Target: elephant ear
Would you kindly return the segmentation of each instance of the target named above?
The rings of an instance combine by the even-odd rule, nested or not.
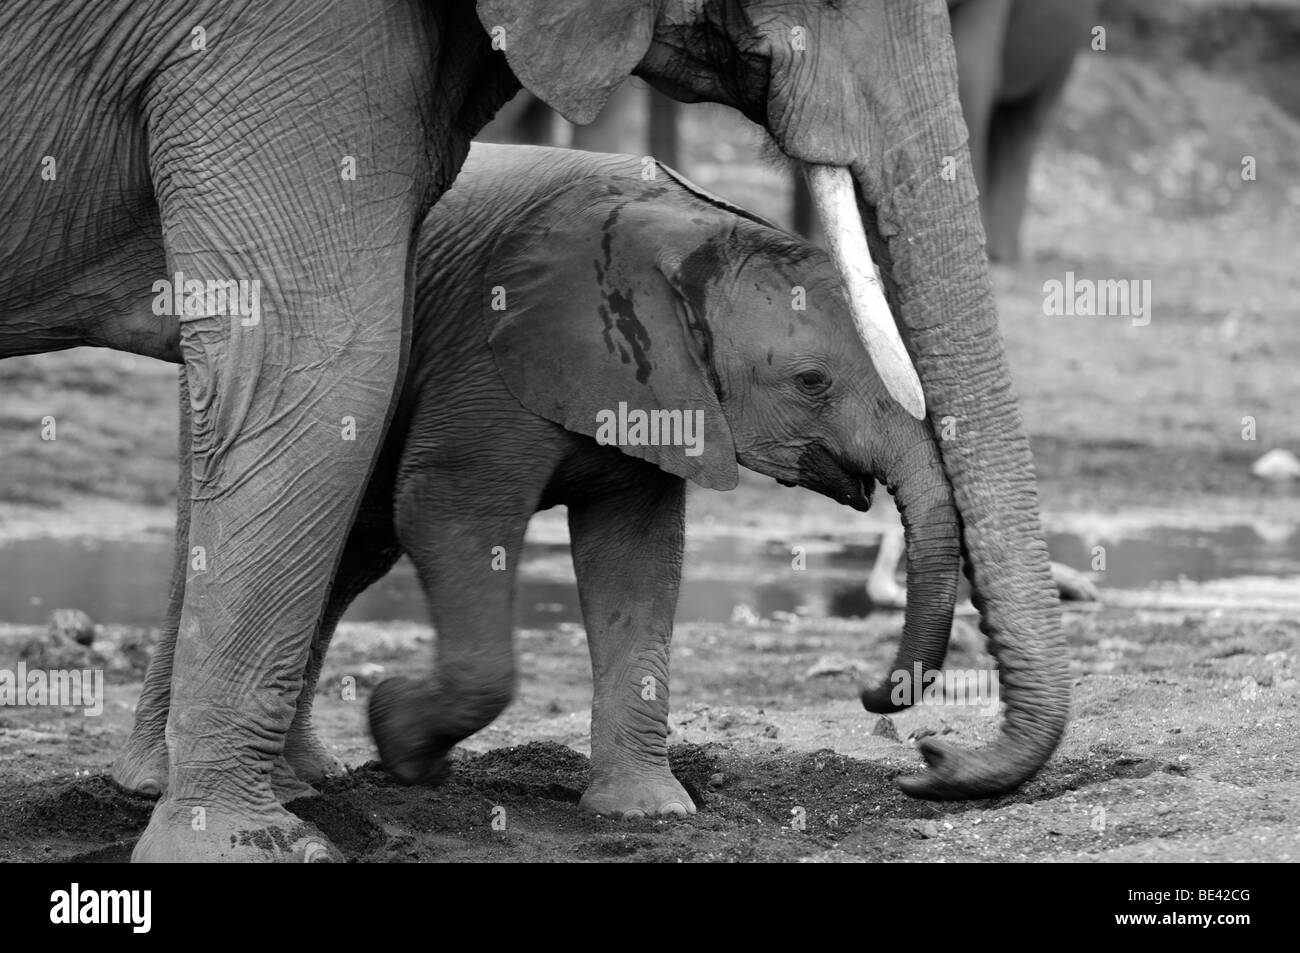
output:
[[[478,17],[495,40],[501,42],[510,67],[523,85],[570,121],[579,124],[587,124],[595,118],[614,90],[628,77],[647,52],[653,38],[657,4],[640,0],[477,0]]]
[[[787,235],[791,234],[780,225],[703,188],[670,166],[657,161],[656,166],[678,184],[705,203],[741,218],[743,218],[770,229]]]
[[[506,229],[490,255],[483,298],[485,315],[490,325],[489,342],[498,370],[512,394],[529,411],[701,485],[724,491],[739,482],[734,439],[718,399],[710,354],[712,344],[702,310],[706,296],[703,288],[680,288],[680,254],[663,240],[680,210],[644,201],[608,181],[586,180],[559,191],[541,205],[529,209],[526,223]]]

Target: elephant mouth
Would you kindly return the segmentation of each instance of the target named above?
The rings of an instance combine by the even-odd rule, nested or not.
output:
[[[871,508],[876,481],[869,477],[859,477],[852,499],[848,500],[848,505],[860,512],[867,512]]]
[[[800,457],[798,466],[799,474],[798,484],[828,497],[859,512],[867,512],[872,504],[874,490],[877,482],[874,475],[847,465],[824,448],[814,447],[804,452]]]

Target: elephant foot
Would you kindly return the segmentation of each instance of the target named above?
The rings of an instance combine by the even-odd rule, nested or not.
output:
[[[661,769],[621,773],[593,779],[581,798],[580,807],[597,814],[628,819],[663,817],[685,817],[696,813],[697,809],[692,799],[665,764]]]
[[[449,746],[435,741],[436,735],[430,730],[436,723],[436,715],[429,705],[424,685],[412,679],[399,677],[385,680],[372,693],[369,708],[370,729],[385,769],[397,780],[405,784],[437,784],[450,774],[450,766],[446,754]]]
[[[294,769],[283,755],[275,759],[272,765],[271,786],[277,801],[284,805],[299,798],[319,796],[319,792],[308,783],[297,775]]]
[[[125,747],[111,766],[111,779],[120,788],[129,793],[151,798],[159,798],[165,790],[168,773],[168,758],[163,730],[152,733],[133,731]]]
[[[165,792],[168,767],[165,745],[155,745],[142,751],[129,742],[128,747],[114,762],[111,768],[111,780],[121,789],[129,793],[151,798],[159,798]],[[296,768],[282,756],[274,761],[271,780],[272,788],[277,800],[283,804],[299,798],[316,796],[320,793],[298,774]]]
[[[286,738],[284,757],[293,772],[299,780],[310,783],[345,775],[348,770],[343,762],[328,751],[318,737],[312,727],[301,729],[291,728]]]
[[[205,808],[164,799],[157,806],[132,855],[132,862],[270,862],[293,863],[343,862],[343,855],[315,827],[291,814],[278,804],[271,804],[255,809],[235,810],[213,806]]]

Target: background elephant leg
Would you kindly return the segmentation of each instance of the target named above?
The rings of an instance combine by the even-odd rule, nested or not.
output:
[[[995,261],[1016,262],[1021,256],[1020,233],[1028,201],[1029,179],[1034,153],[1043,131],[1064,88],[1068,76],[1063,76],[1051,86],[1022,101],[998,106],[991,123],[988,181],[984,207],[990,259]]]
[[[192,477],[189,396],[185,370],[181,368],[178,374],[180,411],[179,419],[177,509],[172,569],[166,614],[137,705],[134,724],[126,745],[110,768],[113,781],[128,791],[152,797],[161,795],[165,787],[168,770],[165,731],[170,704],[174,649],[181,617],[189,564],[189,533]]]
[[[972,166],[987,221],[988,211],[986,203],[990,125],[1002,81],[1002,67],[1006,28],[1012,5],[1011,0],[968,0],[950,10],[952,29],[958,68],[958,89],[962,110],[969,133]]]
[[[370,728],[385,768],[404,783],[434,783],[446,776],[446,754],[458,743],[492,722],[514,697],[515,673],[512,637],[516,574],[528,518],[536,510],[537,494],[523,486],[494,487],[493,480],[519,481],[522,450],[509,466],[494,467],[496,474],[456,481],[450,474],[435,473],[432,468],[399,485],[395,507],[398,538],[417,570],[436,631],[435,665],[431,678],[419,679],[405,676],[387,679],[377,687],[370,701]]]
[[[543,145],[554,145],[559,117],[548,105],[530,93],[525,92],[521,95],[527,100],[519,114],[516,134],[520,143]]]
[[[581,802],[584,808],[602,814],[631,817],[695,813],[695,803],[670,771],[667,755],[670,641],[679,588],[684,538],[685,481],[645,465],[637,486],[620,493],[601,495],[569,506],[573,557],[593,668],[591,780]]]
[[[392,529],[391,504],[387,498],[375,502],[369,492],[348,540],[333,584],[325,611],[312,643],[294,718],[286,736],[284,758],[298,779],[309,783],[345,773],[346,767],[320,741],[312,721],[312,711],[324,659],[339,621],[352,601],[391,569],[400,556],[400,549]],[[371,488],[381,485],[382,480],[372,479]]]
[[[812,241],[816,241],[817,222],[814,209],[812,196],[804,174],[797,169],[791,173],[792,183],[792,226],[795,232]]]

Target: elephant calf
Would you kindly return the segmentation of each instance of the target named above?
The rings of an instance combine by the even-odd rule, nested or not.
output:
[[[419,277],[410,365],[395,418],[344,553],[313,649],[284,755],[300,779],[314,780],[335,766],[311,731],[311,707],[320,666],[336,623],[352,599],[408,553],[418,571],[438,637],[432,678],[393,677],[377,687],[370,705],[371,728],[384,764],[401,780],[420,783],[440,776],[450,747],[491,722],[509,704],[516,679],[511,637],[515,579],[528,519],[538,510],[565,504],[593,668],[592,773],[582,804],[599,813],[632,816],[694,813],[695,805],[667,766],[669,647],[683,555],[685,481],[721,490],[736,486],[739,464],[866,511],[877,478],[897,496],[907,532],[908,592],[904,639],[895,670],[939,667],[948,640],[960,558],[958,520],[929,425],[910,416],[887,395],[853,326],[837,273],[826,253],[638,158],[532,147],[478,145],[456,184],[426,220],[419,244]],[[872,710],[891,710],[888,684],[863,696]]]

